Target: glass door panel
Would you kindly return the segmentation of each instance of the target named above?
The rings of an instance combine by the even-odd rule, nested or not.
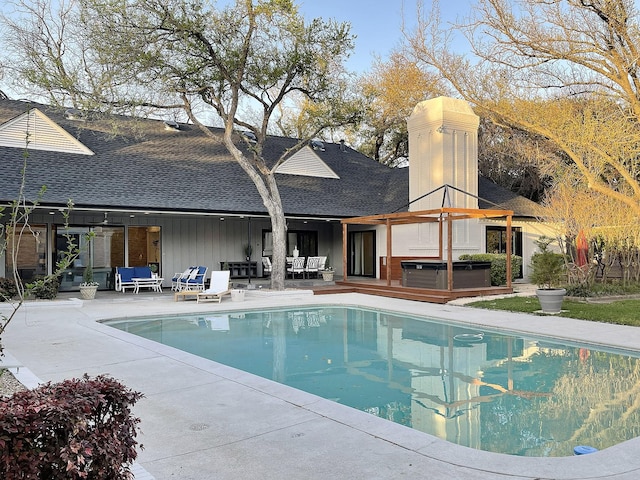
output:
[[[112,289],[114,285],[114,267],[124,264],[124,227],[97,226],[93,227],[81,226],[71,226],[66,229],[62,226],[54,226],[53,250],[55,261],[61,261],[72,243],[80,250],[77,257],[68,268],[64,270],[60,276],[60,291],[68,291],[79,290],[79,286],[83,280],[84,269],[90,264],[93,268],[94,281],[99,282],[99,289]],[[90,242],[87,237],[88,232],[93,232],[93,238]]]
[[[128,262],[127,266],[131,267],[136,266],[150,266],[153,273],[161,274],[161,226],[131,226],[128,230]]]
[[[6,276],[11,278],[15,262],[15,268],[18,275],[24,284],[30,281],[37,276],[47,275],[46,248],[47,229],[45,225],[17,225],[15,233],[8,229],[7,236],[7,250],[5,256],[5,260]],[[20,247],[13,249],[12,244]]]

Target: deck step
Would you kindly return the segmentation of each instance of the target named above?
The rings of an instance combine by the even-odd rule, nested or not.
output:
[[[386,285],[379,283],[357,282],[348,282],[339,281],[332,285],[313,287],[314,295],[346,293],[360,293],[395,298],[433,303],[444,304],[457,298],[512,293],[513,289],[505,287],[478,288],[468,289],[461,289],[450,291],[405,287],[397,285]]]

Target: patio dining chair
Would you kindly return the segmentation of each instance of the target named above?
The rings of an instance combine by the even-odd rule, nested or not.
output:
[[[291,278],[295,278],[295,274],[300,274],[303,278],[305,270],[304,271],[306,257],[293,257],[291,265],[287,267],[287,274],[291,274]]]
[[[307,278],[311,278],[312,273],[316,278],[318,275],[319,265],[320,261],[320,257],[314,256],[312,257],[308,257],[304,271],[305,275],[306,273]]]
[[[263,276],[269,275],[270,276],[272,272],[272,265],[269,257],[262,257],[262,265],[263,267],[262,271]]]

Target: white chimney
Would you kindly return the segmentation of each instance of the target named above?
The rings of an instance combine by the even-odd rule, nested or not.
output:
[[[413,201],[429,192],[447,184],[476,196],[478,192],[477,140],[479,119],[466,101],[447,97],[439,97],[418,103],[407,122],[409,137],[409,200]],[[436,209],[442,207],[443,189],[436,193],[413,203],[409,207],[410,211]],[[478,202],[476,198],[451,190],[450,203],[445,202],[445,207],[466,208],[478,209]]]

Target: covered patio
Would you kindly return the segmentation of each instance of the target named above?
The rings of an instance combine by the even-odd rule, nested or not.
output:
[[[487,218],[504,218],[506,222],[506,257],[511,258],[512,233],[511,228],[513,211],[497,209],[477,209],[444,207],[435,209],[374,215],[345,219],[341,220],[343,236],[343,253],[342,257],[344,276],[342,281],[337,281],[335,290],[327,289],[327,293],[336,293],[337,290],[436,303],[446,303],[451,300],[464,297],[513,293],[511,263],[506,261],[507,286],[466,286],[462,288],[456,288],[454,281],[453,236],[451,233],[454,221]],[[393,257],[392,227],[419,223],[434,223],[438,225],[438,256],[422,257],[414,259],[429,262],[446,262],[446,288],[420,288],[403,285],[401,266],[402,261],[412,259],[404,257]],[[381,257],[380,274],[378,279],[349,278],[347,274],[348,248],[348,225],[372,225],[385,227],[386,239],[386,256]]]

